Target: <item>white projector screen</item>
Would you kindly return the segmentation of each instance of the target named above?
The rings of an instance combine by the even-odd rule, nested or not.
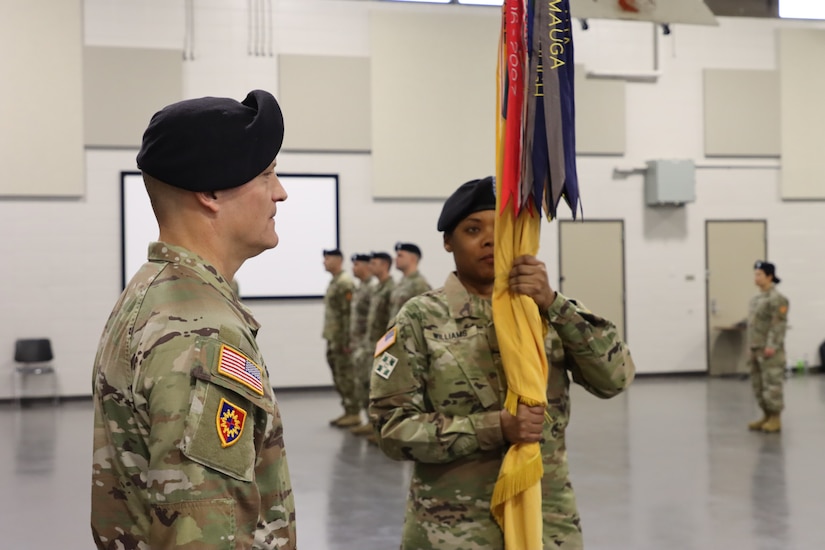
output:
[[[330,278],[322,267],[322,249],[338,248],[339,241],[338,174],[278,174],[279,178],[289,198],[278,206],[277,227],[279,238],[278,246],[246,261],[236,275],[241,297],[245,299],[291,299],[323,297]],[[148,243],[158,240],[158,228],[140,172],[121,172],[121,219],[122,287],[126,284],[147,259]]]

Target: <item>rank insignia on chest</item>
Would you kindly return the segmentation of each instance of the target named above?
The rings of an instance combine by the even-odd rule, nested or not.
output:
[[[245,410],[222,398],[221,399],[216,417],[217,432],[223,448],[230,446],[237,442],[242,435],[247,415]]]
[[[389,379],[399,359],[388,353],[384,353],[377,363],[374,370],[380,376],[385,379]]]
[[[243,354],[226,345],[221,346],[218,368],[218,373],[239,382],[259,395],[264,395],[261,368]]]
[[[374,357],[377,357],[383,352],[396,342],[397,335],[397,331],[395,327],[393,327],[377,342],[374,353]]]

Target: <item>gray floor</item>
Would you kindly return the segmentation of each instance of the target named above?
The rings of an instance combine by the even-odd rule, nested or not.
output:
[[[668,550],[693,549],[820,550],[825,548],[825,375],[811,375],[787,380],[783,434],[771,435],[748,432],[744,425],[756,415],[747,380],[694,378],[639,379],[626,395],[602,402],[577,388],[573,396],[573,417],[568,433],[570,461],[589,550]],[[327,426],[326,421],[338,412],[335,396],[329,391],[312,392],[281,392],[278,396],[285,421],[286,441],[296,498],[300,549],[305,550],[380,550],[397,548],[410,465],[389,461],[362,440]],[[38,406],[16,410],[4,404],[0,410],[6,440],[0,447],[2,500],[0,504],[0,549],[91,549],[88,524],[91,429],[91,402],[69,402],[56,407]]]

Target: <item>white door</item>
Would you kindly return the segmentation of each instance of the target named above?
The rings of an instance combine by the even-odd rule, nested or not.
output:
[[[560,257],[559,270],[560,274],[559,291],[566,296],[580,301],[595,313],[615,323],[621,337],[626,341],[625,318],[624,230],[624,222],[620,220],[588,220],[581,222],[565,220],[559,224],[559,253]]]
[[[745,373],[745,331],[742,323],[747,317],[749,300],[758,291],[753,282],[754,261],[766,259],[766,220],[707,220],[706,225],[706,248],[708,359],[708,371],[713,375]]]

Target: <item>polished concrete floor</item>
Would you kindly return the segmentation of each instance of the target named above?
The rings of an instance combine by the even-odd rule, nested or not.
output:
[[[756,415],[748,381],[697,377],[638,379],[627,394],[603,402],[575,387],[573,394],[573,415],[568,437],[570,461],[588,550],[751,550],[825,550],[825,375],[810,375],[787,380],[783,434],[748,433],[744,425]],[[280,391],[278,396],[285,423],[287,449],[296,497],[299,545],[302,550],[381,550],[397,548],[410,465],[390,461],[364,441],[327,425],[327,420],[339,412],[332,391]],[[0,550],[91,549],[88,525],[91,433],[91,402],[66,402],[56,407],[40,405],[16,409],[7,404],[0,407],[4,441],[0,446],[0,488]]]

